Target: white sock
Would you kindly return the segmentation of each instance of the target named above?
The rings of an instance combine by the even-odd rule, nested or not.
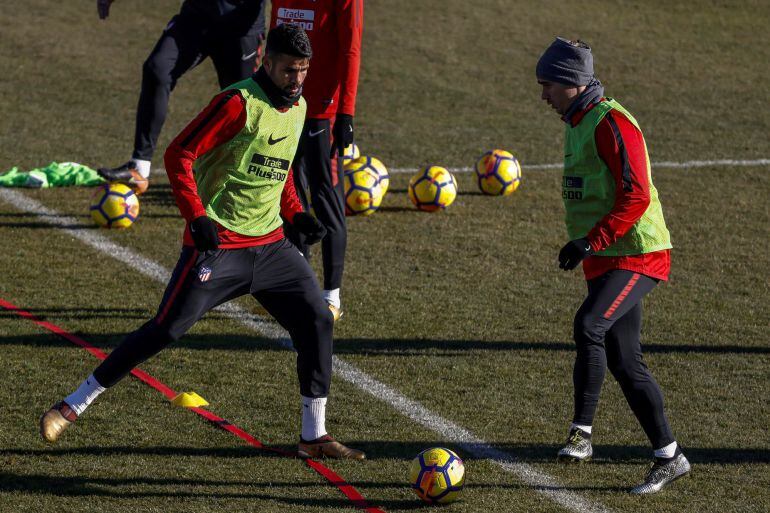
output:
[[[301,395],[302,409],[302,421],[301,436],[303,440],[308,441],[314,440],[327,434],[325,426],[325,414],[326,398],[309,398]]]
[[[65,398],[64,401],[66,403],[75,411],[78,416],[82,414],[91,403],[106,389],[99,384],[92,374],[79,386],[77,390]]]
[[[340,294],[340,288],[329,290],[324,290],[323,295],[326,302],[339,309],[341,305]]]
[[[589,434],[589,436],[592,432],[592,426],[582,425],[581,425],[573,423],[570,426],[570,432],[574,429],[579,429]]]
[[[138,171],[144,179],[150,177],[151,165],[151,161],[147,160],[131,159],[136,165]]]
[[[677,446],[676,440],[664,447],[654,450],[654,457],[659,458],[663,458],[668,459],[673,458],[676,452]]]

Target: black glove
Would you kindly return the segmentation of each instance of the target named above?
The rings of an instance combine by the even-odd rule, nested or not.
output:
[[[295,229],[297,231],[305,236],[305,242],[309,245],[317,243],[325,236],[327,231],[323,224],[310,214],[304,212],[296,213],[293,219],[292,225]]]
[[[559,263],[559,267],[564,270],[573,270],[583,259],[592,254],[592,250],[586,238],[569,241],[560,251],[558,257]]]
[[[201,252],[217,249],[220,242],[219,240],[217,228],[213,221],[208,216],[203,215],[190,222],[190,232],[197,250]]]
[[[335,152],[337,152],[339,156],[343,156],[345,148],[354,142],[353,131],[353,116],[346,114],[337,114],[335,122],[332,130],[333,140],[330,156],[331,158],[335,158]]]

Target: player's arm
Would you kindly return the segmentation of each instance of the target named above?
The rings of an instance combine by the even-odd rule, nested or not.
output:
[[[612,208],[592,229],[586,237],[593,251],[600,251],[608,247],[624,235],[641,217],[649,206],[650,198],[646,148],[641,131],[622,114],[613,110],[598,125],[595,132],[595,139],[598,153],[608,167],[615,182],[615,200]]]
[[[290,223],[292,223],[296,214],[303,212],[304,210],[299,200],[296,190],[293,177],[293,171],[290,166],[286,179],[282,193],[280,202],[281,212],[281,216]]]
[[[359,76],[361,53],[361,46],[363,27],[363,0],[344,0],[336,2],[337,32],[338,44],[341,51],[337,70],[341,85],[339,105],[338,112],[352,116],[355,114],[355,108]]]
[[[332,150],[332,158],[337,151],[341,156],[345,148],[354,142],[353,131],[353,117],[355,113],[355,107],[359,76],[363,22],[363,0],[341,0],[335,3],[335,13],[337,24],[337,41],[340,51],[336,70],[340,85],[339,105],[333,129],[334,143]]]
[[[193,172],[194,162],[201,156],[233,138],[245,126],[246,120],[245,100],[237,90],[228,90],[217,95],[203,111],[190,123],[182,131],[171,143],[164,155],[164,162],[175,199],[182,215],[190,225],[193,237],[199,250],[214,249],[218,243],[215,225],[207,218],[205,208],[199,196]]]

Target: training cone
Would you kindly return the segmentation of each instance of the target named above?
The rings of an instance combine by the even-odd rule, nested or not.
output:
[[[171,400],[172,404],[183,407],[198,407],[210,405],[207,401],[196,393],[194,392],[185,392],[177,395]]]

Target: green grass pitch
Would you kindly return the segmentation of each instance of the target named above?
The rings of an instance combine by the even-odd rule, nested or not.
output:
[[[560,489],[613,512],[761,512],[770,510],[770,314],[768,232],[770,224],[770,168],[721,166],[653,170],[674,245],[672,278],[645,299],[644,341],[647,361],[662,386],[674,432],[694,466],[692,475],[653,497],[635,498],[625,492],[643,476],[650,456],[647,443],[612,377],[607,377],[595,425],[595,462],[577,467],[556,465],[554,455],[564,438],[571,413],[572,317],[585,291],[581,274],[559,272],[554,258],[565,238],[557,170],[526,170],[520,190],[505,199],[481,196],[469,174],[457,174],[461,194],[447,211],[433,215],[415,211],[406,199],[407,174],[394,175],[381,211],[367,218],[352,218],[343,299],[346,315],[336,326],[335,352],[341,359],[557,481]],[[484,151],[497,147],[512,150],[524,165],[560,162],[563,124],[541,100],[533,72],[537,58],[556,34],[585,39],[594,47],[597,76],[642,124],[653,162],[770,158],[767,76],[770,48],[760,41],[770,19],[768,2],[525,2],[510,0],[370,0],[366,5],[363,58],[356,128],[359,147],[394,169],[428,164],[467,167]],[[108,391],[54,447],[45,446],[36,432],[39,414],[74,388],[98,363],[89,353],[0,309],[0,511],[324,512],[353,511],[345,497],[299,461],[263,454],[169,402],[133,378]],[[93,3],[32,0],[5,9],[0,34],[0,171],[69,160],[95,166],[124,162],[130,151],[141,64],[179,2],[115,1],[109,21],[99,22]],[[8,300],[108,351],[154,313],[164,285],[93,249],[45,219],[16,208],[0,197],[1,299]],[[211,402],[210,409],[270,445],[292,449],[300,427],[293,354],[223,314],[214,311],[178,343],[141,367],[176,390],[193,390]],[[409,461],[422,449],[435,445],[458,446],[336,376],[328,408],[327,427],[334,436],[368,452],[366,462],[327,462],[374,505],[391,512],[425,509],[407,484]],[[468,465],[464,499],[444,509],[452,512],[569,511],[492,462],[457,449]],[[138,223],[128,231],[95,231],[117,244],[171,269],[177,259],[182,223],[163,172],[154,174]],[[156,163],[167,143],[217,93],[212,65],[207,61],[182,79],[173,96]],[[87,209],[90,189],[24,190],[23,194],[76,221],[67,227],[79,233],[94,231]],[[256,312],[252,301],[237,304]]]

